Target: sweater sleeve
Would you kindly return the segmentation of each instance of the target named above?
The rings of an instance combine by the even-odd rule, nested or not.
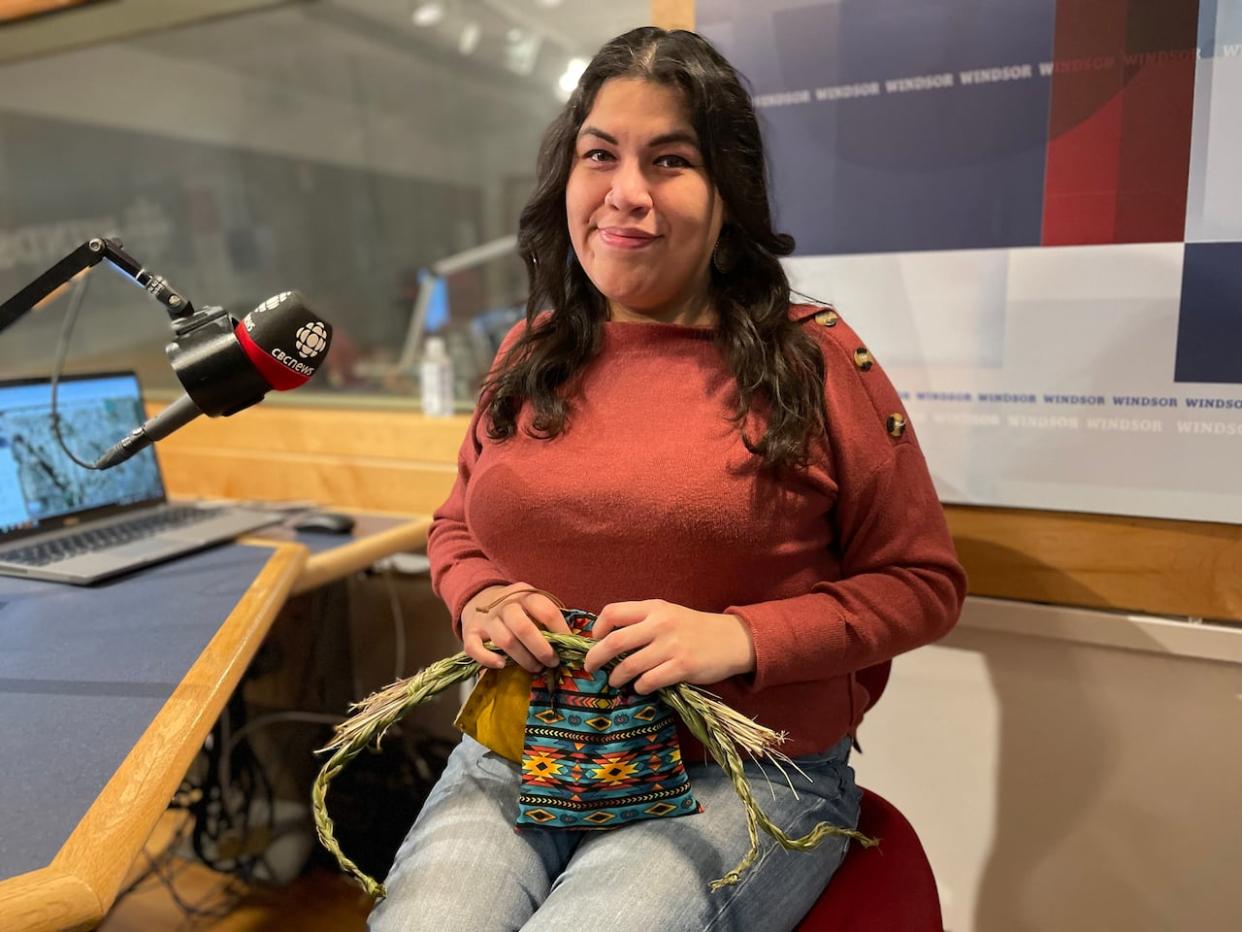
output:
[[[748,625],[755,648],[755,670],[740,683],[754,692],[780,684],[818,680],[855,672],[942,637],[957,622],[967,584],[933,482],[906,412],[895,389],[855,335],[835,313],[808,321],[825,357],[825,396],[830,467],[839,492],[829,515],[841,570],[840,579],[819,581],[804,595],[725,609]]]
[[[482,590],[492,585],[506,585],[512,582],[488,556],[470,531],[465,515],[465,504],[468,485],[484,449],[483,440],[486,430],[486,398],[479,398],[458,454],[456,478],[448,499],[434,512],[427,543],[433,592],[448,606],[455,634],[461,638],[461,614],[467,602]],[[512,328],[502,342],[492,368],[493,373],[527,325],[523,320]]]

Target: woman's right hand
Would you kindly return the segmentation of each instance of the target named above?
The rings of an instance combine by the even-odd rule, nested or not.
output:
[[[547,667],[555,667],[560,663],[555,648],[540,634],[540,629],[563,634],[571,633],[559,608],[549,597],[538,592],[520,591],[535,588],[525,583],[517,583],[506,586],[495,586],[482,590],[468,601],[463,609],[461,629],[464,649],[467,655],[485,667],[499,669],[505,666],[505,659],[482,645],[488,640],[531,674],[537,674]],[[482,608],[495,605],[486,613]]]

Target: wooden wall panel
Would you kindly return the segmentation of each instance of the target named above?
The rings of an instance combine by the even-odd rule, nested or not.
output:
[[[429,419],[412,412],[332,409],[275,405],[248,410],[232,418],[196,421],[158,445],[172,494],[191,497],[294,500],[308,499],[331,506],[429,515],[447,496],[456,475],[456,452],[469,422],[467,418]],[[971,577],[971,593],[978,595],[1147,613],[1242,620],[1242,526],[992,508],[951,506],[946,509],[960,555]]]
[[[160,452],[171,496],[179,497],[257,499],[287,501],[310,500],[323,505],[410,514],[430,514],[448,495],[456,473],[454,467],[367,458],[300,455],[273,452],[185,447],[176,447]]]
[[[435,420],[413,413],[301,407],[276,405],[248,410],[229,418],[196,420],[157,446],[170,495],[181,497],[285,500],[312,500],[324,505],[427,515],[446,499],[455,477],[457,449],[469,423],[465,416]]]
[[[983,507],[949,506],[946,510],[960,558],[969,572],[971,594],[1011,599],[1156,614],[1242,621],[1242,526],[1221,524]]]
[[[466,416],[438,419],[425,417],[413,411],[393,411],[315,407],[285,404],[263,404],[228,418],[198,418],[172,436],[160,449],[183,446],[276,450],[302,454],[355,456],[446,464],[455,464],[458,450],[469,420]],[[147,409],[155,411],[163,407],[152,403]]]
[[[693,0],[652,0],[651,7],[651,21],[653,25],[668,29],[686,29],[693,30],[695,22],[694,4]]]

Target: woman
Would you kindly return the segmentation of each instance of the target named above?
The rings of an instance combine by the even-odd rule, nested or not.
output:
[[[470,657],[499,670],[507,660],[483,647],[488,640],[532,674],[556,662],[540,630],[567,631],[550,592],[570,607],[599,613],[585,667],[592,672],[623,653],[609,680],[645,693],[679,682],[703,684],[734,707],[790,737],[782,749],[799,762],[798,793],[747,765],[767,813],[793,835],[820,821],[856,827],[859,797],[847,756],[869,696],[854,674],[944,634],[957,619],[966,584],[925,464],[895,390],[844,322],[830,309],[792,304],[779,258],[792,252],[792,238],[772,231],[761,138],[749,97],[729,63],[695,33],[642,28],[610,41],[595,57],[541,146],[537,189],[522,215],[519,242],[531,283],[527,319],[506,338],[461,450],[457,483],[436,517],[428,540],[434,581]],[[625,825],[615,831],[514,830],[519,767],[466,736],[402,847],[387,882],[390,896],[372,913],[372,929],[781,929],[795,926],[844,857],[845,843],[834,835],[809,854],[770,848],[736,886],[709,893],[708,883],[732,867],[749,847],[743,811],[728,780],[684,731],[681,748],[702,814]]]

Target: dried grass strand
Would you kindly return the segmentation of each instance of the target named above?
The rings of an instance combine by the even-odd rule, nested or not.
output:
[[[661,698],[680,718],[728,776],[746,809],[749,850],[731,872],[709,884],[712,891],[737,883],[758,858],[760,829],[786,850],[810,851],[829,836],[844,836],[868,848],[877,841],[854,830],[820,822],[802,837],[792,838],[765,816],[755,799],[743,770],[743,753],[759,762],[764,758],[773,762],[789,783],[782,761],[801,771],[791,759],[777,749],[787,735],[773,731],[736,711],[708,691],[684,683],[660,689]],[[475,675],[481,666],[462,652],[434,663],[408,679],[399,680],[350,707],[353,714],[336,727],[333,738],[319,753],[332,752],[311,787],[315,828],[321,843],[371,896],[386,896],[385,888],[346,856],[335,839],[333,822],[327,811],[327,795],[332,779],[372,742],[377,749],[389,728],[413,708],[446,689]],[[597,642],[583,636],[544,632],[544,636],[558,652],[562,666],[580,669],[584,655]],[[491,643],[484,646],[499,652]]]

